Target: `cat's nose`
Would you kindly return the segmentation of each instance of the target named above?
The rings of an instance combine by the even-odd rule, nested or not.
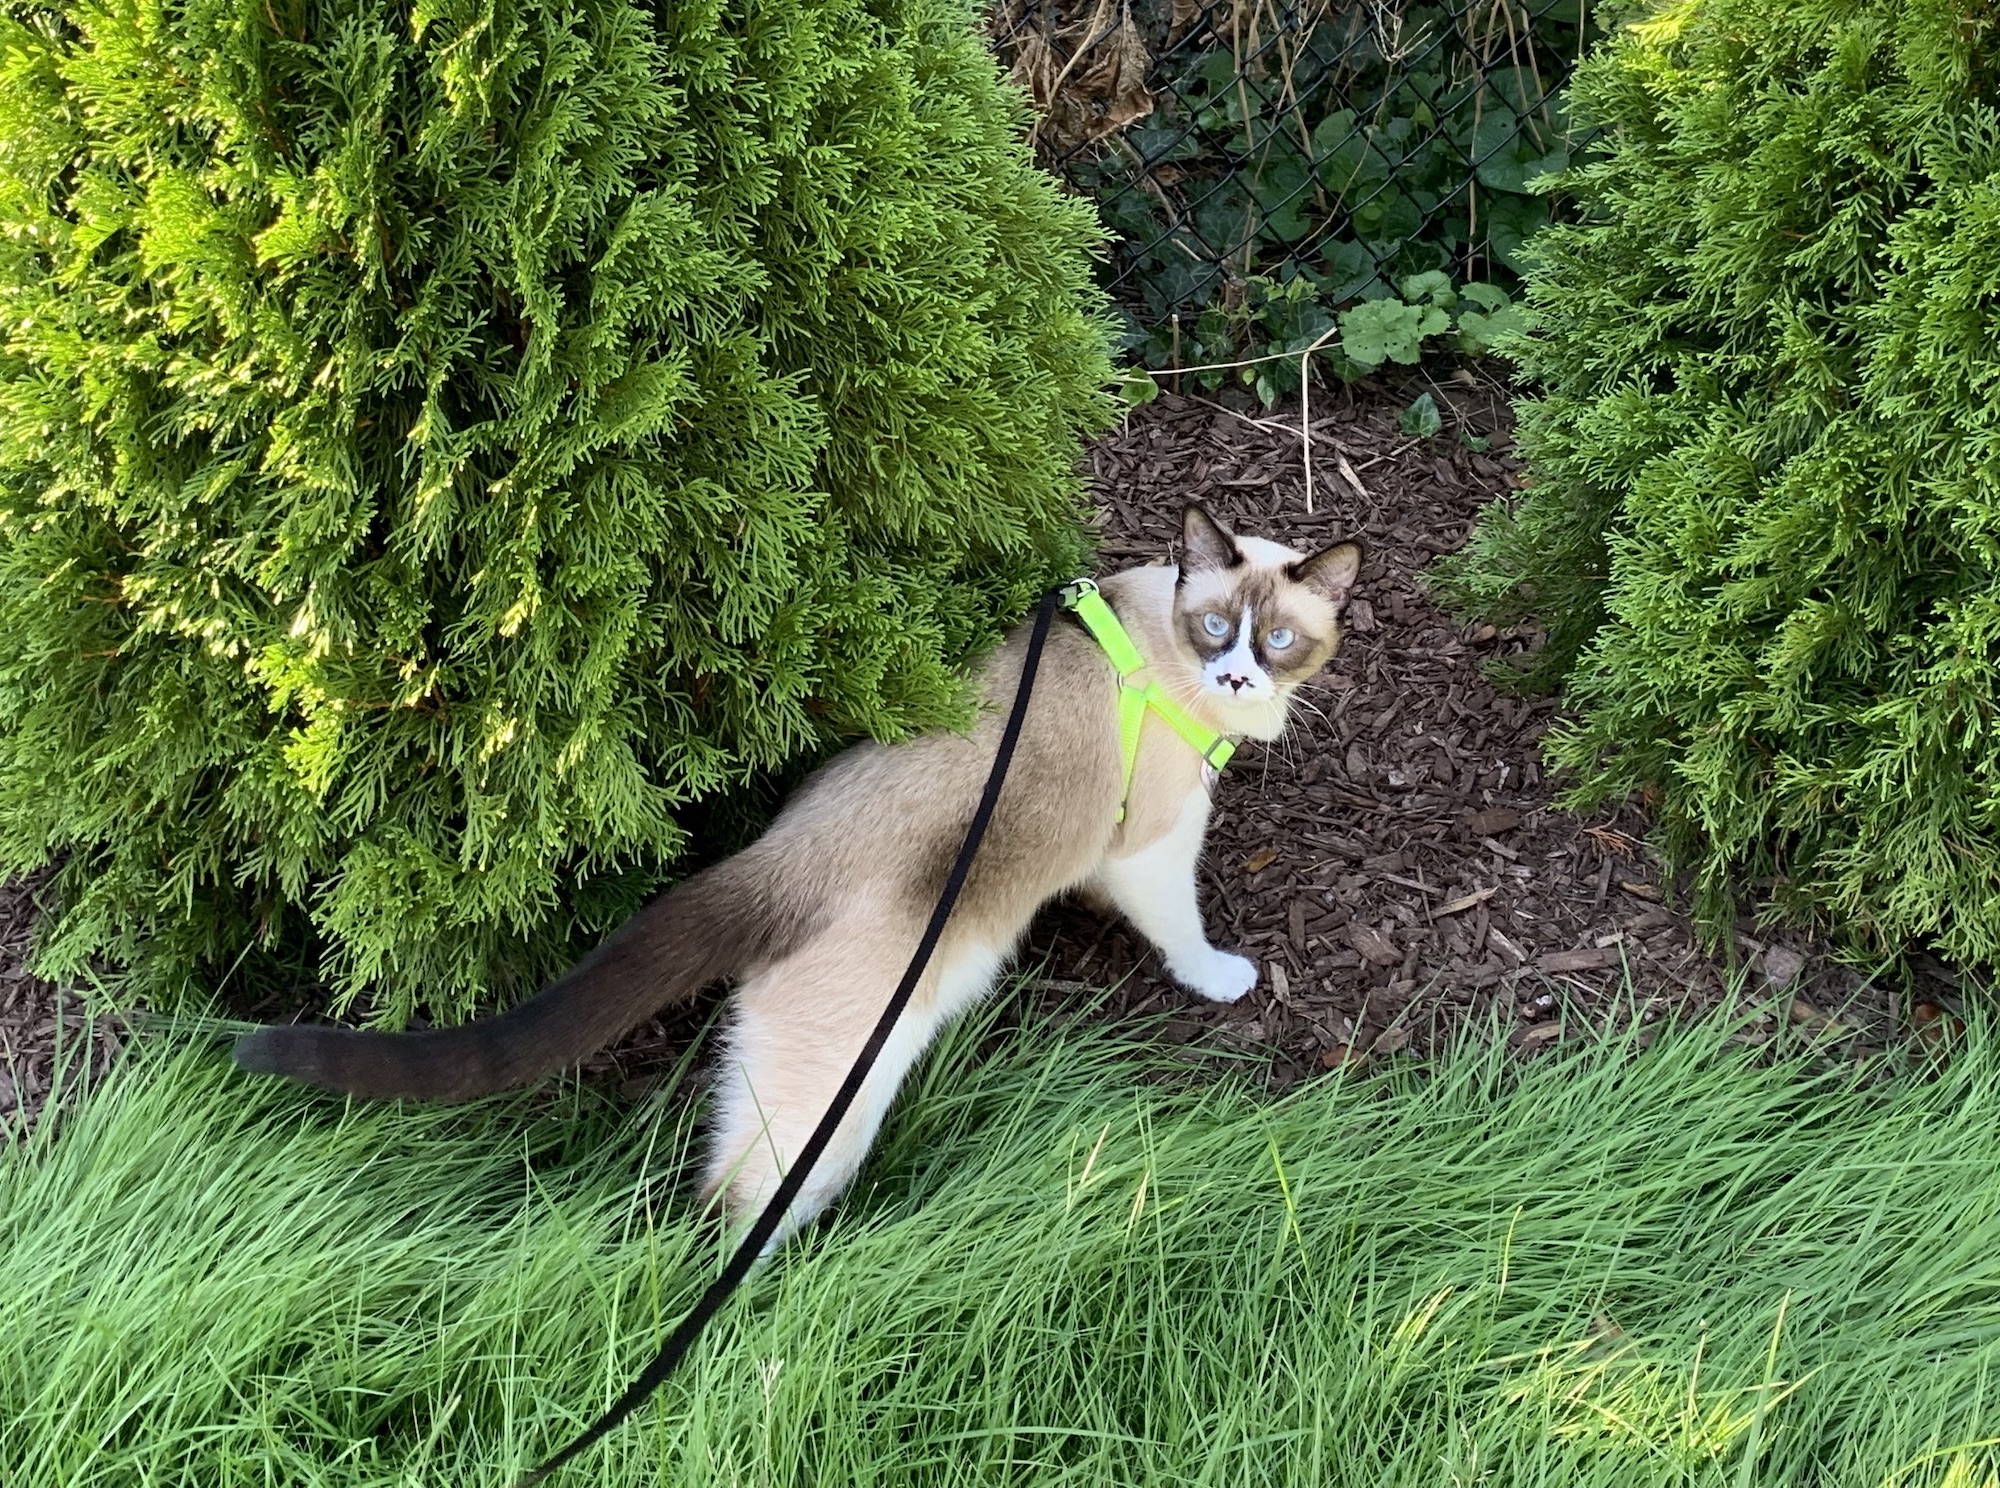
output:
[[[1233,691],[1240,692],[1248,684],[1250,679],[1246,676],[1231,674],[1222,674],[1219,679],[1229,684]]]

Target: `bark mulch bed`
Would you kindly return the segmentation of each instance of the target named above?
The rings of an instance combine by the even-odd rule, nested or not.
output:
[[[1372,1055],[1493,1029],[1522,1051],[1631,1021],[1699,1015],[1739,996],[1796,1022],[1888,1038],[1899,1020],[1896,996],[1832,964],[1801,936],[1766,937],[1745,924],[1729,949],[1746,976],[1704,952],[1644,844],[1645,821],[1630,808],[1581,819],[1557,809],[1537,749],[1556,704],[1497,691],[1486,670],[1539,645],[1538,633],[1459,625],[1432,602],[1419,577],[1436,556],[1461,546],[1481,505],[1519,486],[1504,398],[1490,384],[1424,379],[1323,394],[1314,400],[1315,511],[1307,512],[1298,411],[1238,411],[1198,397],[1162,396],[1092,450],[1105,569],[1155,560],[1175,541],[1183,502],[1197,498],[1237,529],[1307,549],[1351,535],[1367,550],[1340,653],[1306,694],[1286,740],[1244,745],[1218,786],[1202,896],[1214,941],[1259,959],[1265,975],[1241,1004],[1217,1008],[1175,988],[1133,932],[1075,909],[1049,914],[1034,941],[1058,993],[1120,982],[1116,1012],[1168,1014],[1161,1036],[1178,1042],[1270,1051],[1274,1084]],[[1397,414],[1423,390],[1446,412],[1443,433],[1425,440],[1398,431]],[[1769,1017],[1744,1029],[1748,1041],[1773,1027]],[[1949,998],[1943,982],[1923,996]]]
[[[31,975],[24,965],[38,911],[36,900],[40,879],[0,885],[0,1149],[11,1139],[25,1136],[50,1095],[60,1066],[65,1086],[104,1074],[123,1048],[123,1028],[115,1018],[88,1015],[83,998]],[[88,1049],[88,1068],[78,1058],[82,1049]]]
[[[1307,512],[1297,410],[1237,411],[1201,398],[1163,395],[1090,451],[1106,571],[1166,556],[1185,500],[1198,497],[1236,528],[1306,548],[1353,534],[1368,550],[1341,653],[1306,695],[1291,734],[1275,745],[1245,744],[1219,785],[1202,893],[1213,938],[1262,962],[1260,985],[1233,1007],[1209,1005],[1167,982],[1155,956],[1123,925],[1060,905],[1037,922],[1026,963],[1042,968],[1033,996],[1072,1007],[1111,985],[1110,1014],[1144,1021],[1149,1036],[1204,1052],[1265,1057],[1273,1085],[1403,1048],[1423,1053],[1449,1037],[1498,1035],[1525,1053],[1595,1030],[1703,1014],[1739,1000],[1761,1009],[1740,1036],[1757,1042],[1785,1018],[1867,1046],[1950,1022],[1955,983],[1935,964],[1905,1018],[1897,995],[1830,963],[1801,937],[1766,937],[1745,924],[1729,949],[1747,973],[1733,982],[1725,965],[1703,951],[1642,842],[1646,823],[1630,809],[1580,820],[1557,809],[1536,748],[1556,705],[1496,691],[1484,668],[1538,645],[1535,633],[1463,627],[1434,606],[1418,577],[1435,556],[1460,546],[1480,505],[1517,485],[1505,403],[1497,386],[1425,378],[1322,393],[1314,399],[1315,512]],[[120,1030],[21,969],[34,908],[30,887],[0,888],[0,1132],[24,1130],[47,1091],[58,1038],[92,1037],[94,1069],[116,1057]],[[685,1050],[701,1008],[666,1017],[591,1062],[587,1071],[647,1087]],[[1445,430],[1428,440],[1398,432],[1397,414],[1423,389],[1445,410]]]

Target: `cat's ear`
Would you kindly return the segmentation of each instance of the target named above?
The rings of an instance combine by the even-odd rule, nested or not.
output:
[[[1245,560],[1233,537],[1200,503],[1189,502],[1184,511],[1182,552],[1180,565],[1181,574],[1236,567]]]
[[[1343,606],[1357,576],[1362,556],[1361,547],[1351,540],[1329,546],[1286,567],[1287,577],[1329,600],[1337,610]]]

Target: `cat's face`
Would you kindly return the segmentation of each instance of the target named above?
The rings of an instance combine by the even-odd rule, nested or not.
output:
[[[1258,737],[1275,737],[1292,690],[1320,670],[1336,649],[1340,636],[1338,617],[1359,570],[1359,546],[1345,541],[1307,556],[1264,539],[1234,536],[1198,504],[1189,504],[1184,515],[1184,539],[1174,605],[1176,635],[1198,668],[1200,696],[1232,720],[1232,730]]]

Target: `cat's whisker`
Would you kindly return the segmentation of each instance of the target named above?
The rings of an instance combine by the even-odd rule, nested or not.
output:
[[[1296,722],[1288,718],[1281,732],[1266,745],[1265,756],[1267,764],[1273,754],[1280,755],[1289,775],[1296,776],[1301,766],[1295,740]]]
[[[1203,689],[1198,679],[1183,677],[1170,677],[1166,683],[1166,689],[1177,702],[1189,705],[1199,704],[1203,699]]]
[[[1318,718],[1331,731],[1333,727],[1331,719],[1324,709],[1304,695],[1302,690],[1293,694],[1293,704]]]

